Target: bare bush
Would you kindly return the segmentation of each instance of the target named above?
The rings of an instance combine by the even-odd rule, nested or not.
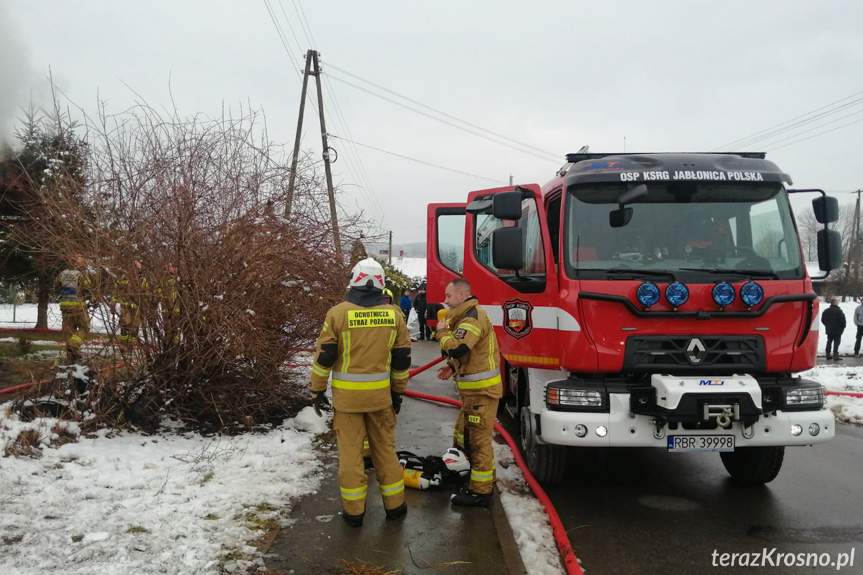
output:
[[[54,166],[55,176],[40,190],[39,202],[31,207],[30,244],[66,259],[79,252],[87,258],[90,300],[113,328],[112,339],[135,363],[117,372],[116,381],[88,392],[87,403],[112,419],[131,418],[140,424],[171,415],[188,422],[225,430],[244,428],[289,415],[303,400],[305,386],[290,385],[283,368],[300,349],[311,347],[326,310],[344,296],[347,266],[335,259],[326,193],[312,161],[302,162],[290,221],[281,217],[290,169],[281,150],[260,135],[257,113],[214,120],[167,118],[142,105],[118,116],[101,115],[85,123],[89,153],[85,180],[64,177],[62,162]],[[346,243],[357,237],[357,221],[346,218],[340,221]]]

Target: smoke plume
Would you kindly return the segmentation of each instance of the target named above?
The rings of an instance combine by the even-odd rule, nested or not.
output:
[[[2,74],[0,81],[0,159],[8,153],[8,149],[12,142],[15,122],[19,111],[26,103],[26,85],[29,72],[29,61],[22,32],[19,25],[15,21],[9,3],[0,2],[0,70]]]

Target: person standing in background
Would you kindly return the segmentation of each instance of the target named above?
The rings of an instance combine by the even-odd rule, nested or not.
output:
[[[859,305],[857,307],[854,312],[853,321],[856,327],[856,336],[854,350],[854,355],[858,357],[861,345],[861,338],[863,338],[863,298],[858,298]]]
[[[426,316],[427,304],[426,285],[422,284],[419,288],[417,294],[414,299],[413,306],[417,313],[420,331],[419,332],[418,340],[423,340],[427,339],[431,340],[431,329],[427,324]]]
[[[411,290],[406,290],[402,296],[400,300],[400,307],[404,315],[406,323],[408,321],[411,308],[412,310],[413,302],[411,296]]]
[[[838,305],[839,302],[837,298],[830,299],[830,305],[822,314],[821,322],[825,327],[825,332],[827,336],[826,353],[826,359],[841,360],[838,353],[838,349],[842,334],[846,326],[846,319],[844,313]],[[831,355],[831,345],[833,350]]]
[[[62,330],[66,340],[65,346],[67,363],[72,364],[79,362],[82,358],[80,349],[90,329],[90,323],[86,301],[91,283],[90,277],[85,272],[86,262],[81,254],[75,254],[70,260],[71,266],[60,273],[56,279],[61,288],[60,305],[62,320]]]

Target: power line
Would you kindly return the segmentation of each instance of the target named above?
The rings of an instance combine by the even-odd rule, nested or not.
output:
[[[366,83],[378,89],[394,95],[419,106],[432,111],[440,115],[464,124],[473,128],[492,135],[498,138],[512,142],[522,147],[555,157],[556,161],[560,155],[523,143],[522,141],[505,136],[471,123],[406,96],[347,71],[332,64],[328,64],[330,68],[334,69],[341,73]]]
[[[847,123],[837,127],[797,140],[788,143],[774,148],[769,149],[766,151],[774,151],[791,145],[800,142],[811,139],[824,134],[838,130],[847,126],[863,122],[863,118],[855,121]]]
[[[407,156],[368,145],[357,142],[351,142],[351,143],[380,152],[422,164],[433,167],[456,173],[497,183],[506,185],[508,182],[474,174],[435,164]],[[346,141],[350,141],[345,138],[331,134],[328,134],[329,137]]]
[[[280,25],[277,21],[275,14],[271,7],[269,0],[263,0],[272,21],[283,46],[295,71],[299,77],[303,77],[288,47],[286,38]]]
[[[806,130],[800,131],[781,139],[770,142],[768,145],[774,145],[802,135],[822,128],[860,114],[863,113],[863,109],[858,111],[845,115],[833,120],[815,126]]]
[[[330,75],[333,79],[378,98],[438,122],[449,126],[519,152],[533,156],[546,161],[551,162],[550,158],[513,145],[502,142],[472,129],[466,128],[457,124],[422,111],[377,93],[339,77]],[[558,159],[554,161],[557,166],[560,162]],[[542,153],[548,154],[546,151]]]
[[[293,5],[299,21],[307,40],[312,48],[316,47],[312,36],[311,29],[305,16],[304,10],[302,10],[302,6],[300,0],[292,0]]]
[[[809,118],[802,123],[807,123],[826,114],[812,115],[825,110],[831,108],[850,99],[859,98],[853,102],[844,105],[831,112],[825,113],[828,115],[850,106],[857,105],[863,98],[857,97],[863,95],[863,91],[861,91],[795,117],[745,137],[734,141],[716,148],[711,151],[720,151],[735,148],[739,148],[745,145],[750,145],[756,141],[760,141],[761,138],[779,134],[801,124],[798,120]],[[789,124],[795,124],[790,127]]]

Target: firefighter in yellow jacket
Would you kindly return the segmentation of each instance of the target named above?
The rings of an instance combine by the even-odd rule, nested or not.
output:
[[[442,351],[447,356],[447,364],[438,368],[438,379],[448,379],[454,376],[462,403],[456,426],[456,443],[463,428],[463,443],[469,456],[471,468],[468,489],[452,496],[451,502],[456,505],[479,506],[488,506],[491,501],[495,471],[495,463],[492,444],[495,419],[499,400],[502,395],[502,386],[496,337],[489,316],[478,304],[476,297],[472,296],[470,283],[462,278],[456,278],[446,286],[445,302],[450,309],[444,321],[438,323],[436,336]]]
[[[316,347],[316,358],[312,366],[311,387],[316,414],[330,406],[325,394],[328,380],[332,375],[332,391],[334,412],[333,427],[338,442],[339,462],[338,478],[343,506],[343,519],[352,527],[361,527],[365,511],[368,480],[363,465],[363,439],[368,436],[372,459],[378,481],[387,519],[396,519],[405,515],[403,472],[396,454],[394,433],[396,420],[407,385],[410,365],[410,342],[403,316],[383,301],[384,271],[378,262],[369,257],[355,265],[352,271],[347,300],[329,309]]]
[[[66,342],[65,346],[67,362],[71,364],[81,360],[80,349],[90,329],[90,322],[86,300],[91,284],[90,276],[86,272],[86,262],[81,254],[76,254],[70,259],[71,266],[60,273],[56,279],[61,288],[60,305],[62,320],[62,329]]]

